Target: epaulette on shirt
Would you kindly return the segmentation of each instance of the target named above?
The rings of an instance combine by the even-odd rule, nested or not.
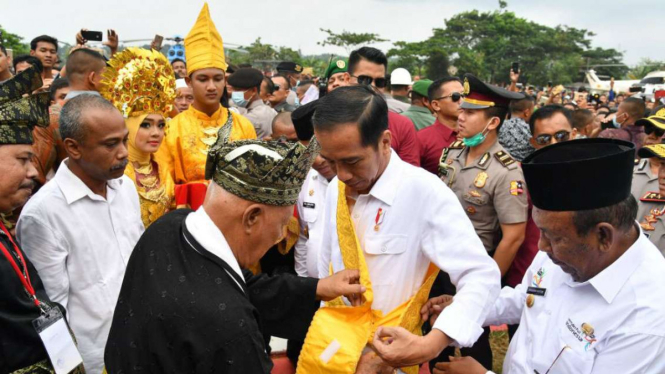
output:
[[[503,166],[508,168],[512,165],[516,164],[516,162],[507,152],[503,151],[499,151],[494,154],[495,157]]]
[[[643,171],[645,168],[647,164],[647,159],[640,159],[642,160],[636,159],[636,170],[639,171]]]
[[[452,149],[463,149],[465,146],[463,141],[462,140],[458,140],[454,142],[447,148]]]
[[[665,202],[665,196],[660,195],[658,192],[647,192],[641,199],[640,197],[640,201],[645,202]]]

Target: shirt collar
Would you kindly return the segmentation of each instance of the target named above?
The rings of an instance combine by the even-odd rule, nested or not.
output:
[[[389,205],[392,205],[396,195],[398,187],[403,177],[401,171],[403,162],[395,152],[391,148],[391,153],[389,162],[386,168],[374,185],[370,191],[369,194]]]
[[[656,175],[652,175],[651,170],[651,166],[650,159],[646,158],[642,160],[644,160],[644,167],[640,170],[639,168],[633,173],[638,174],[644,174],[649,178],[649,182],[650,182],[657,179],[659,177]]]
[[[469,147],[465,147],[463,151],[459,153],[457,157],[458,161],[463,165],[463,168],[478,168],[483,170],[487,169],[492,160],[491,159],[494,154],[500,150],[500,145],[497,139],[494,144],[482,155],[473,163],[464,167],[466,158],[470,149]]]
[[[203,125],[211,125],[216,126],[218,121],[225,122],[227,119],[226,115],[227,111],[225,107],[221,106],[210,116],[205,113],[195,109],[193,105],[190,105],[188,111],[196,118],[204,121]]]
[[[444,133],[444,138],[446,141],[450,141],[452,137],[453,138],[456,138],[457,134],[454,130],[442,123],[437,118],[433,126],[440,126],[440,127]]]
[[[638,238],[626,252],[609,266],[588,281],[608,303],[612,302],[623,286],[641,264],[645,255],[645,249],[649,243],[638,223],[636,223],[639,230]]]
[[[96,200],[112,202],[115,195],[113,191],[121,186],[123,182],[122,177],[120,178],[107,181],[107,185],[109,188],[106,200],[101,196],[96,194],[77,176],[68,168],[69,159],[67,157],[60,165],[54,178],[69,205],[87,196],[92,200]]]
[[[422,113],[429,114],[431,115],[430,111],[426,108],[413,105],[411,105],[407,111],[413,112],[417,112]]]
[[[187,229],[198,243],[209,252],[218,257],[232,268],[240,277],[240,279],[244,279],[241,269],[223,234],[207,214],[202,206],[197,211],[188,215],[185,222]]]
[[[92,90],[90,91],[71,91],[66,95],[65,100],[69,100],[80,95],[86,94],[90,95],[101,96],[97,91]]]

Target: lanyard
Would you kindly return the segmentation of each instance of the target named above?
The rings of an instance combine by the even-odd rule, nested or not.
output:
[[[16,273],[20,279],[26,291],[32,299],[37,307],[42,309],[39,301],[37,298],[28,273],[27,266],[26,262],[21,252],[18,247],[13,240],[10,234],[6,228],[4,224],[0,223],[0,227],[4,232],[13,246],[17,256],[19,259],[24,270],[24,273],[20,270],[13,256],[10,254],[8,249],[0,241],[0,250],[4,255],[12,266]]]

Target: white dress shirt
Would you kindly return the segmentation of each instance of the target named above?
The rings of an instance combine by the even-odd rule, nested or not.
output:
[[[44,185],[28,202],[23,209],[17,225],[17,236],[22,248],[37,269],[51,300],[62,304],[68,312],[67,317],[78,341],[78,346],[87,372],[97,374],[102,372],[104,351],[129,256],[144,230],[141,218],[138,195],[132,180],[125,176],[107,182],[107,198],[94,194],[68,167],[67,159],[60,166],[53,180]]]
[[[471,223],[455,195],[438,177],[424,170],[405,163],[392,151],[388,166],[367,195],[359,195],[352,210],[351,215],[360,244],[364,251],[374,293],[373,309],[388,313],[412,297],[422,284],[430,262],[449,274],[452,282],[457,286],[457,294],[453,303],[443,311],[434,326],[449,336],[457,345],[467,347],[472,345],[482,333],[482,324],[500,289],[500,273],[496,264],[487,254]],[[329,264],[336,273],[344,268],[336,228],[336,212],[338,193],[338,182],[335,178],[330,184],[326,197],[325,229],[323,243],[319,257],[319,276],[324,277],[329,274]],[[379,208],[384,212],[376,230],[376,219]]]
[[[656,247],[640,232],[638,240],[615,262],[588,281],[578,284],[543,252],[538,253],[525,275],[522,283],[515,288],[504,287],[486,321],[487,325],[520,323],[519,329],[510,344],[503,367],[503,373],[509,374],[524,373],[576,373],[580,374],[635,373],[665,373],[665,260]],[[538,272],[542,269],[540,288],[546,289],[545,296],[534,295],[533,307],[526,307],[527,291],[539,279]]]
[[[185,224],[187,229],[198,243],[205,249],[221,259],[230,266],[235,273],[241,277],[239,278],[245,280],[241,269],[223,234],[210,218],[202,206],[198,210],[190,214],[186,217]],[[228,275],[237,283],[236,279],[230,274]],[[242,290],[242,286],[238,283],[238,287]]]
[[[295,269],[298,276],[319,278],[318,265],[318,257],[320,248],[322,244],[324,225],[324,214],[326,190],[329,184],[328,180],[312,168],[308,174],[298,198],[297,203],[297,209],[300,227],[300,233],[299,238],[295,246]]]

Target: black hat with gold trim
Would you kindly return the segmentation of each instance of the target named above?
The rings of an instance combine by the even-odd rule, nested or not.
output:
[[[46,127],[50,124],[49,112],[50,96],[48,92],[32,95],[31,93],[43,86],[40,74],[33,68],[29,68],[10,79],[0,84],[0,144],[33,144],[32,130],[35,126]]]
[[[653,145],[647,145],[642,147],[638,152],[638,156],[642,158],[649,158],[656,157],[660,159],[665,159],[665,144],[655,144]]]
[[[227,191],[243,199],[263,204],[277,206],[287,206],[295,204],[305,179],[319,150],[318,142],[313,138],[308,148],[299,143],[291,144],[278,141],[271,141],[247,140],[231,142],[224,141],[222,135],[211,148],[208,155],[206,166],[206,179],[211,179]]]
[[[646,130],[646,127],[653,126],[659,129],[664,130],[665,130],[665,117],[655,115],[649,117],[640,119],[635,122],[635,126],[645,126]]]
[[[519,100],[525,97],[522,93],[513,92],[493,85],[487,84],[471,74],[465,74],[464,79],[464,93],[465,97],[461,104],[461,108],[466,109],[484,109],[492,107],[497,107],[508,108],[511,100]]]
[[[300,65],[295,63],[296,62],[292,62],[284,61],[286,62],[281,62],[277,65],[276,69],[278,72],[297,73],[302,73],[303,69],[304,68]]]
[[[633,143],[616,139],[589,138],[558,143],[543,148],[532,153],[523,160],[522,167],[526,183],[534,206],[540,209],[551,211],[575,211],[602,208],[617,204],[630,196],[635,154],[635,147]],[[607,188],[594,189],[589,186],[606,186]]]

